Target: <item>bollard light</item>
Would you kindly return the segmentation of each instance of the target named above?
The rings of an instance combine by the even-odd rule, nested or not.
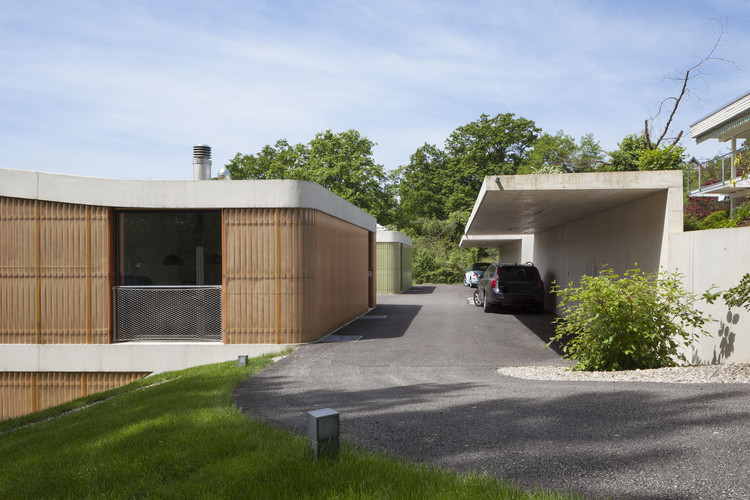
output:
[[[241,367],[246,366],[248,361],[248,355],[238,355],[238,366]]]
[[[315,460],[322,456],[333,457],[337,455],[339,447],[339,413],[329,408],[307,411],[307,420],[309,443],[313,450]]]

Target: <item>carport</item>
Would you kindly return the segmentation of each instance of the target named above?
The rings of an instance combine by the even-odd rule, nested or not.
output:
[[[563,284],[577,281],[582,275],[595,275],[606,265],[618,273],[637,265],[650,273],[669,266],[668,235],[682,231],[682,171],[623,172],[498,176],[487,176],[477,198],[460,244],[464,248],[474,247],[497,248],[501,261],[533,261],[539,269],[548,289],[553,280]],[[555,305],[548,296],[547,309],[554,309]]]

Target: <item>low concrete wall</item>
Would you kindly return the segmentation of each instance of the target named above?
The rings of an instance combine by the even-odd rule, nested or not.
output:
[[[144,372],[157,373],[182,369],[205,364],[236,360],[239,355],[248,355],[250,358],[283,350],[290,345],[278,344],[229,344],[198,342],[130,342],[105,345],[62,344],[37,345],[33,344],[8,344],[0,346],[0,372]]]
[[[678,233],[670,235],[669,269],[683,274],[685,289],[700,295],[714,284],[721,291],[737,285],[744,274],[750,271],[750,228],[732,228]],[[721,363],[750,363],[750,312],[742,308],[729,309],[720,298],[715,304],[711,305],[701,301],[696,306],[716,320],[705,328],[712,336],[703,338],[687,357],[694,364]]]

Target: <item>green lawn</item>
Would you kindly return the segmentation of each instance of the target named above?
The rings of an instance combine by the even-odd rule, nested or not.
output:
[[[528,492],[486,476],[460,475],[417,464],[398,461],[342,443],[339,458],[313,461],[304,438],[260,422],[237,410],[230,394],[237,384],[272,363],[271,355],[252,359],[246,367],[238,367],[235,361],[153,376],[124,387],[21,418],[0,422],[0,499],[34,498],[353,498],[513,498],[569,498],[561,495]]]

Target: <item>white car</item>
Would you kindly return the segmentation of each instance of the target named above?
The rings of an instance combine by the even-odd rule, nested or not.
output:
[[[463,285],[470,287],[476,287],[479,281],[482,277],[485,270],[489,267],[490,263],[484,262],[480,262],[478,263],[474,263],[470,269],[466,269]]]

